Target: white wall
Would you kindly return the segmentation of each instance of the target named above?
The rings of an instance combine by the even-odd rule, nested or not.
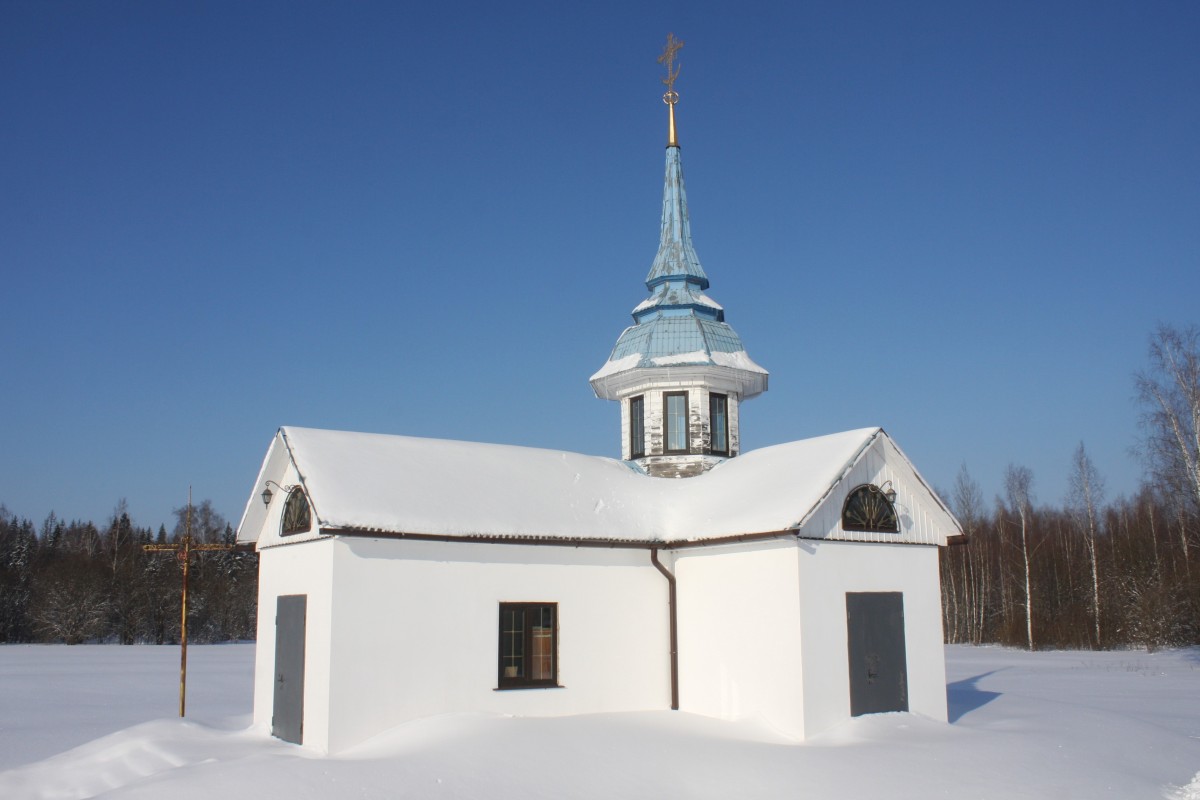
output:
[[[804,738],[801,655],[801,626],[795,541],[789,539],[768,543],[683,550],[675,558],[679,620],[680,710],[725,719],[758,718],[788,737]]]
[[[363,538],[331,538],[262,550],[254,716],[256,724],[269,727],[272,713],[275,597],[286,594],[308,594],[304,744],[334,753],[409,719],[441,713],[482,712],[537,716],[669,708],[670,698],[668,584],[643,550],[441,543]],[[662,556],[678,579],[680,710],[724,719],[755,718],[798,740],[849,718],[845,592],[900,591],[904,601],[910,711],[945,721],[946,694],[936,547],[790,540],[692,549]],[[498,605],[508,602],[557,602],[559,631],[559,688],[497,691]]]
[[[845,594],[849,592],[902,592],[904,597],[905,639],[910,710],[938,720],[946,720],[946,694],[937,548],[930,546],[867,544],[786,539],[775,542],[678,551],[675,561],[679,598],[681,685],[681,710],[725,719],[758,718],[788,737],[809,738],[849,718],[850,712]]]
[[[357,538],[332,540],[336,594],[333,603],[329,750],[341,750],[411,718],[451,712],[486,712],[535,716],[670,708],[668,591],[666,579],[651,565],[647,550],[494,545]],[[562,687],[497,691],[499,602],[557,602],[559,634],[559,681]]]
[[[332,560],[334,545],[332,539],[295,545],[272,547],[260,550],[258,615],[254,694],[254,724],[270,730],[273,711],[276,598],[283,595],[307,594],[303,743],[323,751],[328,751],[329,688]]]
[[[938,548],[931,546],[871,544],[799,540],[799,581],[803,639],[804,730],[810,737],[850,717],[845,593],[850,592],[903,592],[908,691],[910,711],[943,721],[947,719],[946,690],[938,564]]]

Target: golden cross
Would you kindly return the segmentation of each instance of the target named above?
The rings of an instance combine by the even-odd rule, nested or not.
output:
[[[667,70],[667,77],[661,80],[668,87],[663,96],[663,102],[667,104],[669,109],[668,147],[678,147],[674,108],[679,99],[678,93],[674,91],[673,87],[679,73],[679,67],[675,65],[676,52],[683,46],[684,42],[675,38],[673,33],[669,33],[663,52],[658,59],[659,64],[665,63]]]
[[[667,76],[661,80],[667,87],[667,96],[673,96],[672,100],[667,101],[672,104],[678,99],[673,89],[673,85],[679,74],[679,67],[675,65],[676,52],[683,46],[684,42],[675,38],[673,33],[669,33],[663,52],[657,59],[658,63],[667,65]]]
[[[180,563],[182,571],[181,606],[181,650],[179,716],[185,717],[186,689],[188,600],[189,568],[192,553],[208,551],[229,551],[241,548],[237,545],[194,543],[191,533],[191,517],[192,501],[191,488],[189,487],[188,503],[184,535],[178,543],[168,544],[148,544],[143,546],[144,552],[173,552]]]

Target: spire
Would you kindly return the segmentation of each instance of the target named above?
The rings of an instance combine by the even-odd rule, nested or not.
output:
[[[621,333],[606,363],[589,379],[597,397],[622,402],[623,427],[630,439],[623,443],[623,458],[644,462],[651,475],[693,475],[738,452],[738,409],[741,402],[767,390],[768,372],[749,358],[739,336],[726,321],[723,308],[704,293],[710,284],[693,246],[674,111],[679,98],[673,87],[680,71],[675,56],[684,43],[671,35],[658,61],[666,66],[664,103],[669,107],[669,123],[659,247],[645,282],[650,294],[632,310],[633,324]],[[667,394],[676,405],[682,395],[687,405],[686,432],[677,427],[684,417],[666,415]],[[686,442],[670,437],[685,434]]]
[[[663,52],[658,59],[658,63],[666,65],[667,76],[661,80],[668,87],[663,96],[663,102],[669,106],[669,122],[668,147],[677,149],[678,145],[676,130],[674,108],[680,96],[674,91],[673,87],[679,73],[679,67],[674,65],[676,52],[684,45],[683,41],[675,39],[673,33],[669,33]]]
[[[680,97],[673,87],[679,73],[679,67],[675,62],[677,51],[685,44],[671,33],[658,62],[666,65],[667,76],[661,80],[667,88],[662,99],[669,109],[669,125],[660,240],[659,249],[646,280],[647,287],[652,291],[666,281],[682,280],[702,291],[709,283],[692,244],[685,189],[675,121],[674,109]]]
[[[679,146],[667,147],[659,248],[646,279],[647,288],[652,290],[661,283],[673,280],[681,280],[694,285],[701,290],[708,288],[709,282],[692,243],[687,201]]]

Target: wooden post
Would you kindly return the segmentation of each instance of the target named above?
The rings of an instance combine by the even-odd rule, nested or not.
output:
[[[152,544],[142,545],[145,552],[173,552],[181,564],[182,574],[181,601],[181,648],[179,706],[179,716],[184,718],[186,707],[186,682],[187,668],[189,567],[193,552],[226,551],[237,549],[237,545],[193,543],[191,531],[192,491],[189,486],[187,510],[185,520],[185,530],[180,542],[171,544]]]

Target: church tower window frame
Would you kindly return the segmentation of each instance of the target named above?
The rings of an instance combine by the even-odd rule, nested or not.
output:
[[[685,391],[663,392],[663,453],[669,455],[690,454],[690,405],[689,392]]]
[[[646,456],[645,433],[645,398],[643,394],[629,399],[629,434],[630,460]]]
[[[709,392],[709,454],[726,456],[730,455],[729,397],[725,393]]]

